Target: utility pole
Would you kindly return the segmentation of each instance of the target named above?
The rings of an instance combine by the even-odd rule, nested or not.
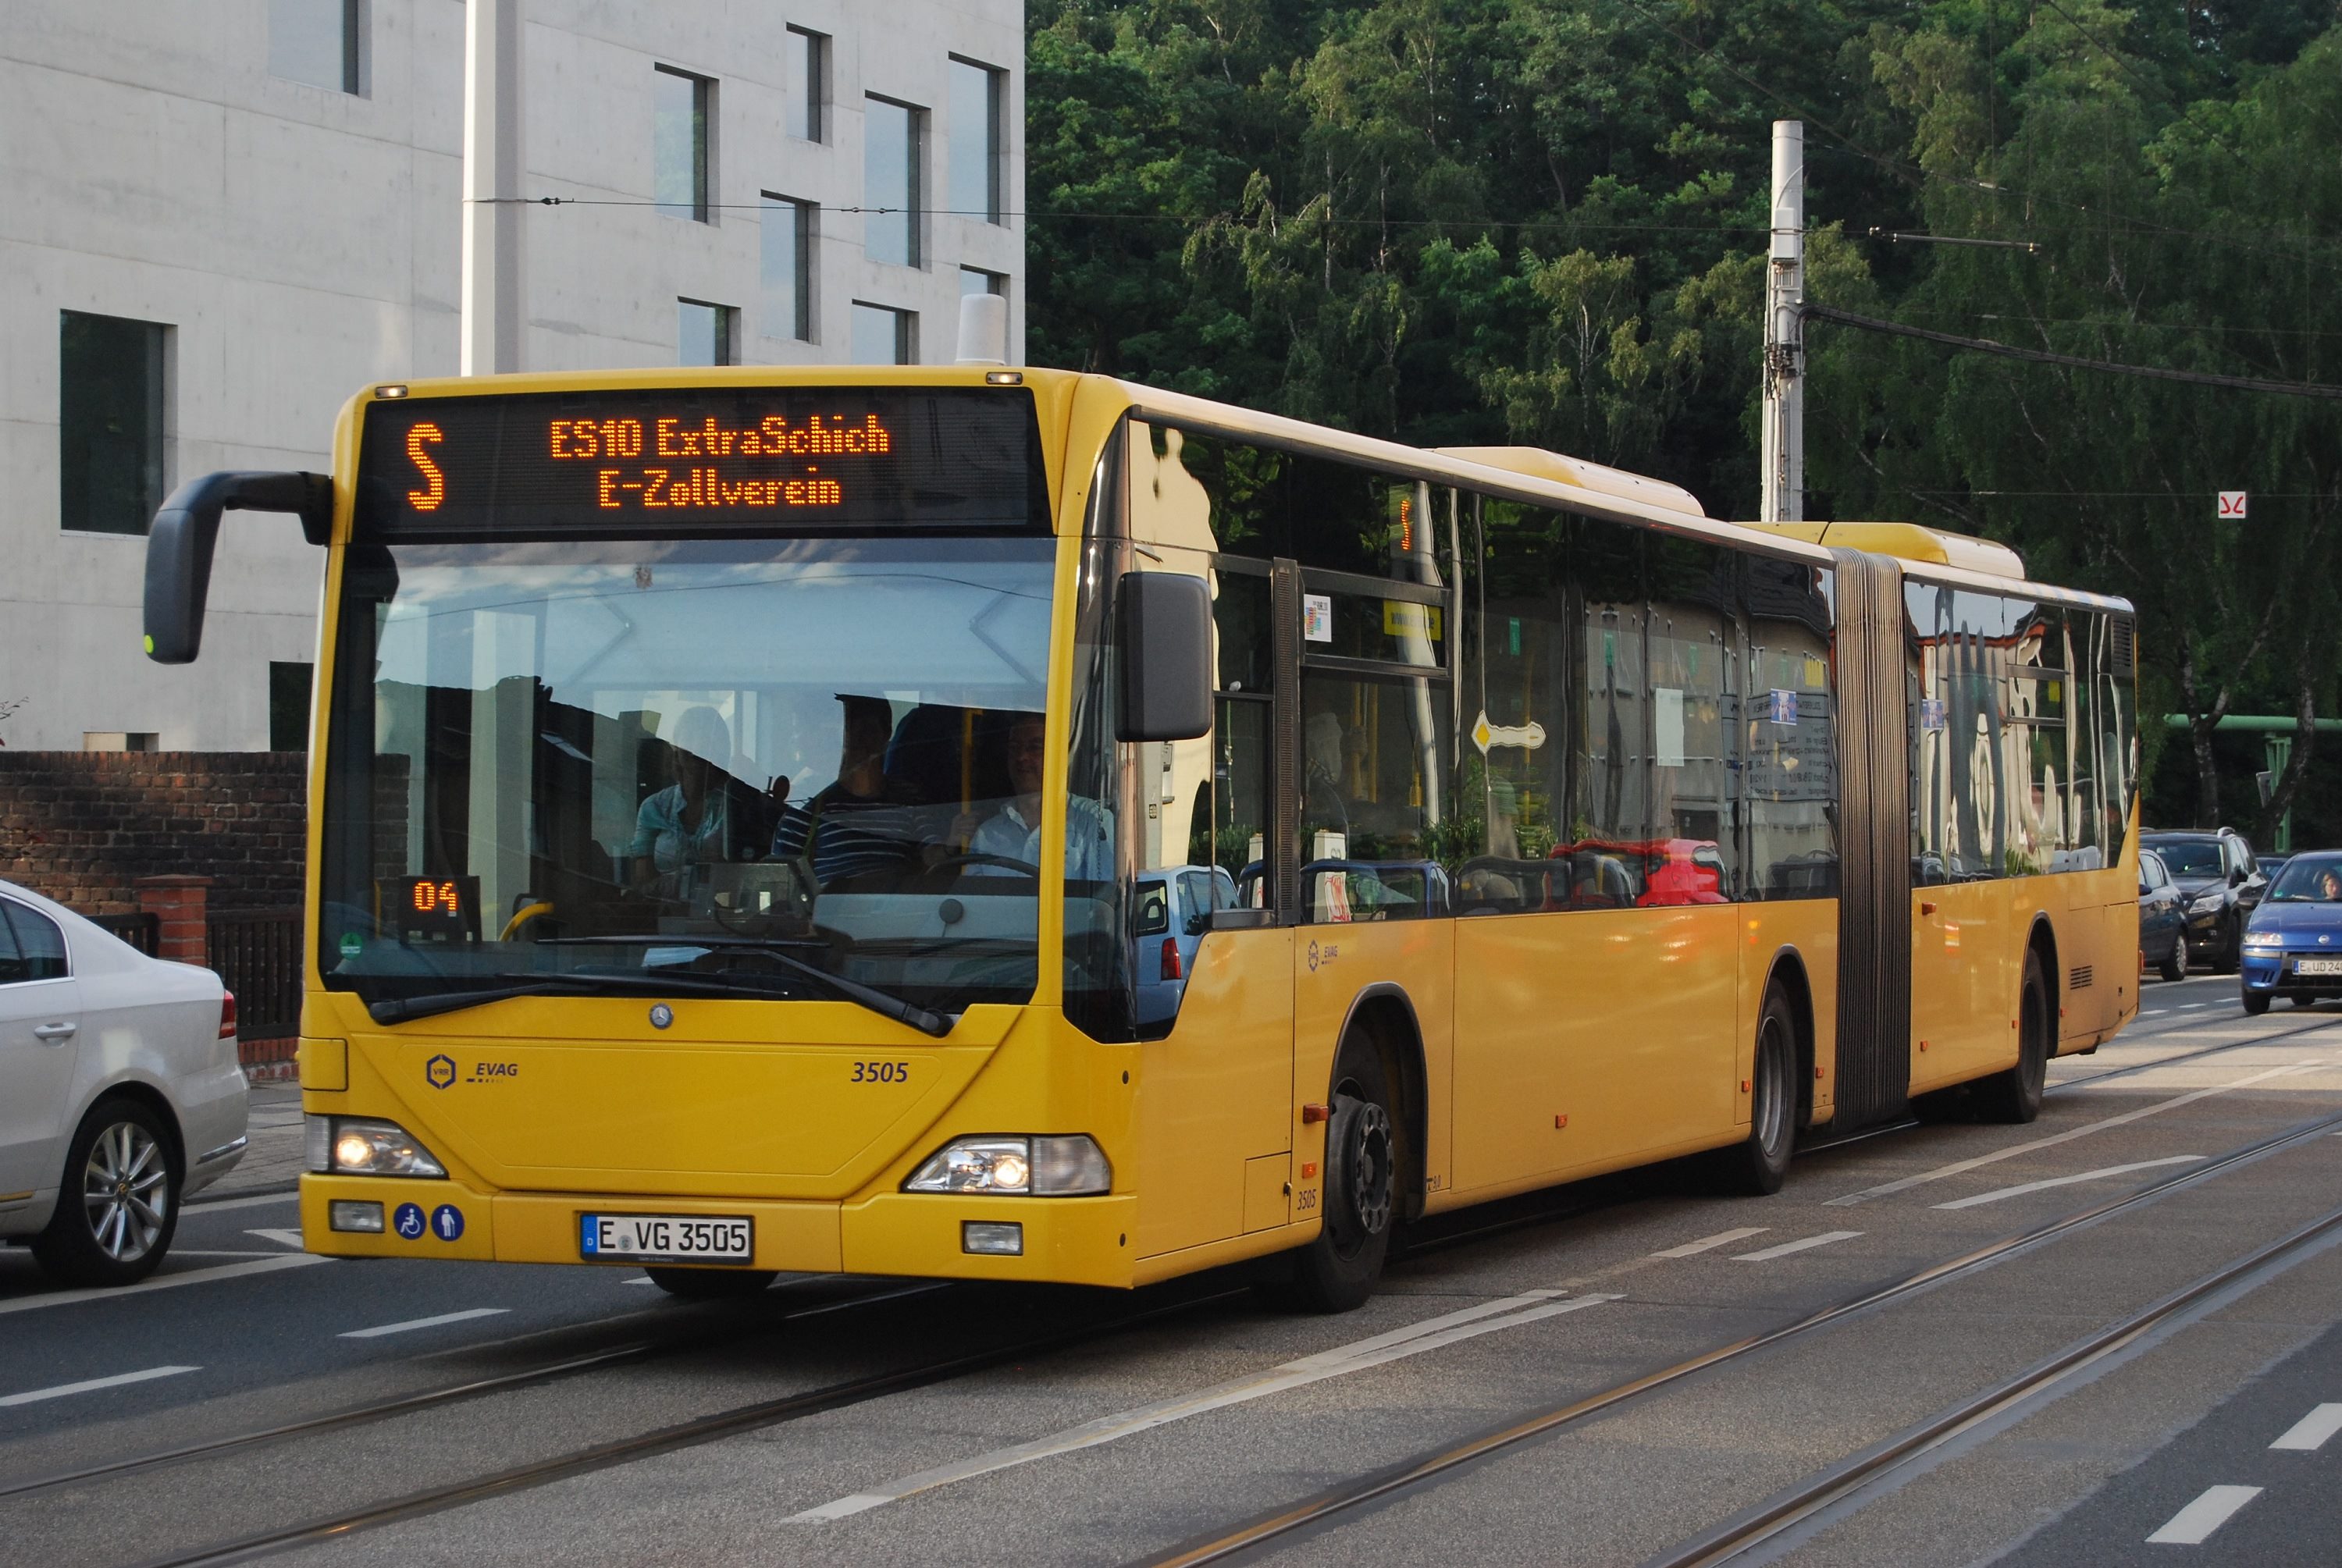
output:
[[[1773,124],[1769,264],[1767,267],[1763,362],[1764,391],[1761,521],[1771,523],[1802,521],[1804,484],[1802,305],[1805,230],[1805,175],[1802,122],[1778,119]]]
[[[518,370],[521,357],[521,0],[466,0],[459,373],[465,376]]]

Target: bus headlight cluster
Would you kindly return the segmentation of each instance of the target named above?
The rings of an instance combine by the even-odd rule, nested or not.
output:
[[[306,1167],[311,1173],[419,1177],[445,1177],[444,1166],[403,1128],[387,1121],[311,1115],[305,1122]]]
[[[904,1185],[905,1192],[986,1193],[1009,1195],[1073,1195],[1103,1193],[1112,1190],[1112,1168],[1101,1148],[1087,1134],[1025,1136],[979,1136],[956,1139],[928,1158]]]

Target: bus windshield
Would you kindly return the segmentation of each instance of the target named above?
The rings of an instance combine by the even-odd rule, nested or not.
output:
[[[345,567],[327,745],[319,953],[326,985],[357,992],[382,1017],[496,994],[716,994],[779,999],[854,995],[829,976],[933,1010],[1028,999],[1036,976],[1037,849],[1012,829],[1039,819],[1010,778],[1011,732],[1043,710],[1054,548],[1046,535],[357,544]]]

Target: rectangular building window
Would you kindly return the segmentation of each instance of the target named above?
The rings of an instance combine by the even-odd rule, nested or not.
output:
[[[976,268],[963,266],[960,270],[961,294],[963,297],[986,295],[1003,296],[1006,295],[1008,280],[1006,275]]]
[[[916,362],[916,313],[858,302],[852,304],[851,363],[886,365],[909,365]]]
[[[765,193],[762,197],[761,271],[765,335],[809,342],[813,337],[813,246],[816,205]]]
[[[709,221],[710,145],[714,82],[666,65],[655,66],[653,106],[654,115],[654,193],[658,210],[670,215],[704,223]]]
[[[920,265],[921,154],[926,114],[918,108],[874,96],[867,99],[865,116],[866,176],[864,199],[866,255],[871,260],[911,266]]]
[[[144,535],[164,495],[167,325],[65,310],[60,313],[60,524],[65,530]]]
[[[948,206],[956,214],[997,224],[1003,221],[1001,164],[1004,74],[996,69],[955,57],[950,60]]]
[[[364,93],[365,0],[269,0],[268,34],[268,72],[274,76],[328,90],[360,95]]]
[[[269,661],[268,668],[270,751],[306,751],[313,670],[310,662]]]
[[[784,77],[788,98],[787,134],[816,144],[826,139],[826,111],[829,40],[826,35],[791,25],[785,35]]]
[[[687,299],[679,299],[678,365],[686,366],[708,366],[737,364],[737,312],[734,307]]]

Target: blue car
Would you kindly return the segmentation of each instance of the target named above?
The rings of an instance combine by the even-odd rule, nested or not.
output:
[[[2342,853],[2299,854],[2289,859],[2251,916],[2242,940],[2242,1003],[2247,1014],[2266,1014],[2277,995],[2285,995],[2297,1005],[2308,1005],[2321,999],[2342,998]]]
[[[1164,1027],[1176,1018],[1187,975],[1191,973],[1203,935],[1209,930],[1213,911],[1237,907],[1236,884],[1225,869],[1208,865],[1177,865],[1148,871],[1138,884],[1134,924],[1137,1022],[1143,1030]]]

